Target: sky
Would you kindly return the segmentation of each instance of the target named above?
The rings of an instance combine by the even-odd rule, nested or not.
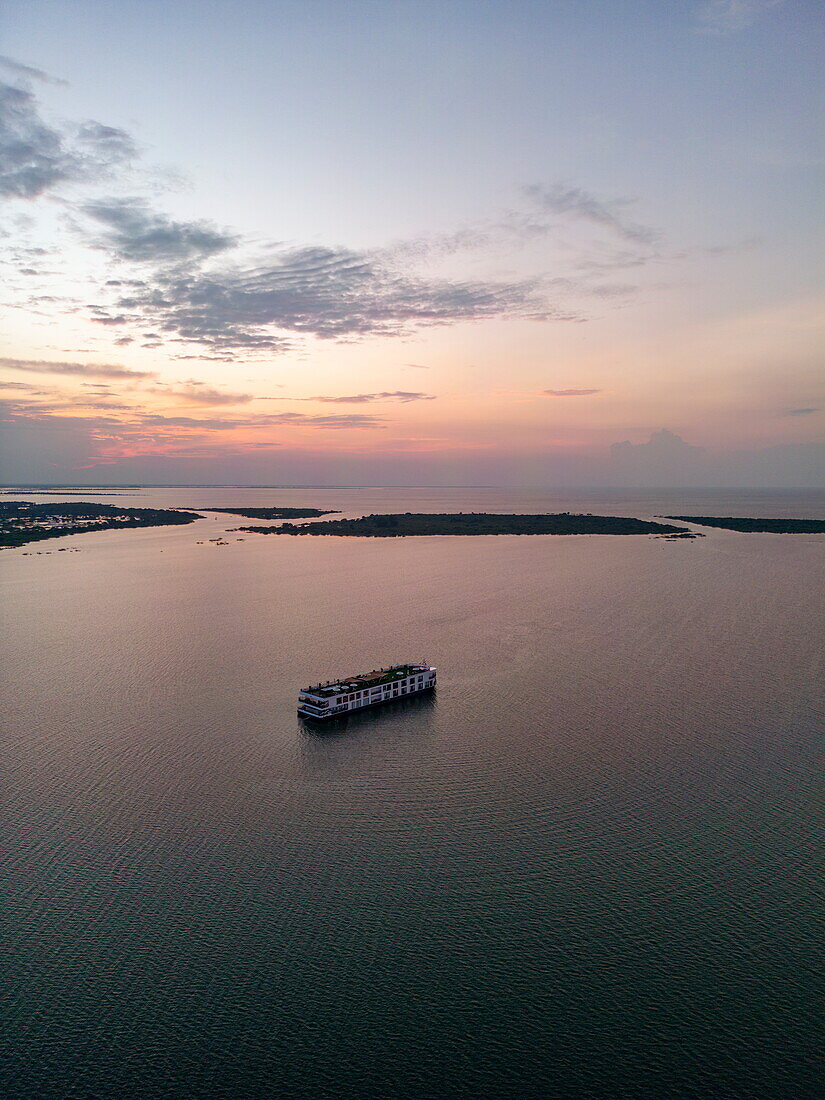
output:
[[[811,487],[825,485],[823,37],[825,9],[818,0],[507,0],[117,0],[6,0],[0,13],[0,480],[7,484],[492,485],[533,487],[682,486]]]

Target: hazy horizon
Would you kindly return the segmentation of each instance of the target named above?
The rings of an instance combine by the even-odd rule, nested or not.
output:
[[[378,483],[317,482],[272,484],[229,482],[85,482],[0,482],[0,491],[53,489],[57,490],[132,489],[169,489],[206,488],[267,490],[272,491],[310,489],[391,489],[396,490],[435,489],[516,491],[552,493],[557,492],[607,493],[646,492],[654,494],[704,492],[724,493],[729,492],[788,494],[825,493],[825,488],[815,485],[783,486],[737,485],[692,485],[688,486],[668,485],[590,485],[562,486],[527,484],[516,487],[496,484],[422,483]]]

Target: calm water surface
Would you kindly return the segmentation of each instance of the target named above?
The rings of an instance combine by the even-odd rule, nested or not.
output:
[[[685,1097],[800,1098],[822,1096],[817,948],[822,932],[823,536],[750,535],[720,531],[683,543],[631,536],[327,539],[227,535],[228,547],[208,542],[243,520],[210,516],[189,527],[88,534],[0,554],[4,725],[1,874],[4,888],[4,1026],[0,1035],[0,1094],[5,1097]],[[665,512],[825,517],[823,495],[670,494],[506,495],[490,490],[174,490],[133,491],[118,500],[156,505],[304,504],[345,511],[588,511],[649,517]],[[353,718],[333,732],[313,733],[296,720],[296,690],[311,680],[421,657],[439,665],[438,694]]]

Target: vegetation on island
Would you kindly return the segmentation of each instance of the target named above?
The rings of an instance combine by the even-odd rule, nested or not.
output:
[[[433,535],[507,535],[642,534],[673,534],[686,529],[635,518],[571,514],[529,514],[517,515],[474,513],[422,514],[403,514],[371,515],[357,519],[345,519],[306,523],[298,525],[287,522],[274,527],[243,527],[238,530],[269,534],[358,536],[363,537],[395,537]]]
[[[748,533],[780,533],[784,534],[803,533],[825,533],[825,520],[807,519],[781,519],[692,516],[669,516],[664,518],[673,519],[700,525]]]
[[[0,548],[18,547],[42,540],[94,531],[112,529],[187,524],[203,517],[193,512],[164,509],[142,508],[128,508],[115,505],[80,502],[67,502],[40,504],[23,501],[0,501]]]
[[[308,508],[282,507],[278,506],[270,508],[241,507],[225,508],[204,508],[205,511],[241,516],[256,519],[288,519],[317,517],[341,511],[337,510]]]

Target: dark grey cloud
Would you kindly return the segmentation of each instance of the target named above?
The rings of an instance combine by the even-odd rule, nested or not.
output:
[[[77,170],[76,161],[65,147],[61,135],[55,130],[42,123],[36,110],[33,96],[27,90],[0,83],[0,195],[7,197],[33,198],[57,183],[70,178]]]
[[[54,77],[43,70],[20,62],[0,54],[0,65],[15,76],[27,80],[35,80],[52,85],[67,86],[68,81]]]
[[[202,221],[185,222],[173,220],[151,208],[142,198],[105,198],[84,203],[79,210],[104,228],[103,232],[93,239],[92,243],[113,253],[116,258],[131,261],[164,264],[208,257],[231,248],[238,242],[238,238]]]
[[[817,407],[804,407],[800,408],[788,409],[785,414],[787,416],[791,416],[796,417],[801,416],[805,416],[816,413],[821,410]]]
[[[582,220],[609,230],[623,239],[637,245],[652,246],[659,240],[659,232],[651,228],[630,222],[624,217],[623,210],[627,203],[623,201],[605,201],[599,199],[591,193],[581,188],[560,183],[546,185],[529,185],[523,188],[524,194],[544,212],[560,216],[567,215]]]
[[[0,356],[0,368],[43,374],[53,374],[135,380],[137,379],[155,377],[155,372],[135,370],[112,364],[83,364],[74,362],[35,360],[23,360]]]
[[[269,265],[251,270],[235,267],[206,271],[163,270],[156,272],[154,285],[117,301],[116,308],[130,311],[165,337],[199,344],[230,354],[240,351],[284,351],[292,345],[286,333],[315,336],[322,339],[351,340],[366,336],[401,336],[417,328],[504,317],[569,320],[576,317],[547,303],[540,279],[506,283],[418,278],[383,262],[377,254],[319,247],[280,251]]]
[[[542,394],[553,397],[568,397],[587,396],[599,394],[604,391],[598,389],[547,389],[542,391]]]
[[[91,122],[76,127],[60,129],[49,125],[41,118],[34,95],[26,88],[0,83],[0,197],[33,199],[61,184],[103,178],[115,166],[132,158],[136,151],[131,138],[123,131]]]
[[[435,396],[420,392],[396,390],[398,391],[386,391],[345,396],[315,396],[307,400],[338,404],[362,404],[384,400],[396,400],[403,403],[435,400]]]

